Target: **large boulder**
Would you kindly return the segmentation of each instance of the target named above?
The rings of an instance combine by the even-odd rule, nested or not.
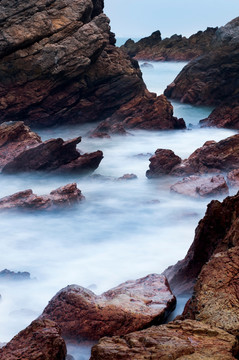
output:
[[[239,273],[238,269],[239,261],[239,245],[226,251],[219,252],[212,256],[209,262],[203,266],[195,286],[193,296],[188,302],[184,310],[183,316],[186,318],[191,318],[223,329],[233,334],[238,337],[239,335]],[[233,230],[235,238],[238,234],[238,226]]]
[[[199,223],[195,231],[195,238],[184,259],[167,269],[164,274],[168,278],[171,288],[176,294],[193,292],[192,291],[195,282],[203,267],[210,259],[214,255],[215,258],[214,263],[218,257],[218,262],[220,259],[220,252],[225,252],[234,247],[239,246],[239,235],[238,237],[239,227],[238,219],[239,213],[239,192],[237,195],[227,198],[221,202],[214,200],[208,205],[206,213],[204,217]],[[219,284],[214,286],[220,286],[220,275],[218,278]],[[217,292],[215,290],[215,296],[217,296]],[[234,267],[233,262],[230,266]],[[209,271],[208,276],[211,276]]]
[[[114,47],[115,39],[110,30],[109,20],[103,12],[103,0],[59,0],[55,1],[43,0],[33,1],[23,0],[19,3],[12,0],[1,2],[0,11],[0,122],[11,120],[22,120],[27,124],[38,126],[46,126],[63,123],[81,123],[102,120],[110,116],[123,105],[134,99],[144,99],[147,92],[138,64],[118,48]],[[150,108],[156,99],[153,95],[145,100],[145,107]]]
[[[72,340],[89,339],[96,340],[103,336],[123,335],[132,331],[139,330],[154,324],[162,323],[166,315],[174,309],[176,300],[172,294],[165,277],[157,274],[153,274],[134,281],[128,281],[106,292],[99,296],[95,295],[92,291],[76,285],[68,286],[57,293],[49,303],[40,318],[49,318],[57,322],[61,329],[64,337]]]
[[[26,360],[66,360],[66,346],[64,341],[61,335],[60,329],[57,324],[52,321],[46,319],[44,320],[36,320],[31,323],[27,328],[23,330],[18,334],[8,343],[0,349],[0,356],[1,360],[19,360],[17,359]]]
[[[234,336],[220,329],[192,320],[175,321],[166,325],[157,326],[153,326],[148,329],[131,333],[122,337],[117,336],[110,338],[102,338],[99,343],[93,346],[90,360],[127,360],[131,359],[138,360],[145,360],[158,359],[169,360],[173,359],[188,360],[236,360],[238,353],[238,342]]]
[[[235,128],[239,129],[238,121],[239,91],[238,79],[239,63],[239,19],[238,17],[217,30],[213,39],[211,51],[200,57],[190,62],[180,73],[173,82],[167,88],[164,93],[167,97],[180,100],[180,101],[195,104],[199,104],[216,105],[217,107],[208,118],[202,122],[206,125]]]
[[[58,208],[63,208],[70,207],[76,204],[85,199],[81,192],[77,187],[76,183],[71,183],[73,184],[68,184],[57,189],[52,191],[49,195],[45,195],[39,196],[33,193],[31,189],[19,192],[9,196],[0,199],[0,210],[20,209],[31,210],[54,210]]]
[[[10,173],[36,171],[61,172],[60,173],[66,172],[85,173],[93,172],[99,165],[103,157],[103,153],[99,150],[89,154],[81,154],[76,148],[77,144],[81,141],[81,137],[79,137],[66,141],[60,138],[56,139],[52,139],[42,142],[39,136],[33,132],[22,122],[14,122],[9,124],[2,124],[0,127],[0,168],[3,173]]]
[[[162,39],[160,31],[153,32],[150,36],[143,38],[137,42],[130,39],[126,41],[126,42],[121,48],[125,50],[129,55],[139,60],[164,61],[168,61],[172,60],[177,61],[186,61],[202,55],[211,50],[212,40],[218,28],[213,28],[209,27],[204,31],[199,31],[188,38],[181,35],[174,35],[169,38]]]

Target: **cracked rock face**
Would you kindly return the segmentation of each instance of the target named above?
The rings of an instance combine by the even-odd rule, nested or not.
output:
[[[153,324],[158,324],[162,322],[166,314],[174,309],[175,305],[175,298],[172,294],[165,277],[161,275],[153,274],[134,281],[128,281],[106,292],[99,296],[95,295],[92,291],[76,285],[69,286],[63,289],[55,295],[43,312],[40,318],[49,318],[57,322],[60,327],[65,338],[73,340],[89,339],[96,340],[103,336],[121,335],[147,327]]]

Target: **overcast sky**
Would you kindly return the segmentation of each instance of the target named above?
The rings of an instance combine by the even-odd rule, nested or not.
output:
[[[239,0],[149,0],[105,0],[105,13],[111,18],[111,26],[117,37],[138,37],[147,36],[156,30],[160,30],[163,37],[171,36],[176,33],[188,36],[200,30],[204,30],[209,26],[215,27],[225,25],[226,23],[239,15]]]

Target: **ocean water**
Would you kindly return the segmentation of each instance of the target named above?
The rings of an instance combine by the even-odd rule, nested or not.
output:
[[[33,213],[22,212],[1,214],[0,221],[1,234],[0,249],[0,258],[1,270],[6,268],[15,271],[27,271],[31,273],[31,280],[18,282],[0,282],[0,293],[2,297],[0,305],[0,342],[6,342],[38,316],[57,291],[70,284],[77,284],[92,289],[97,295],[129,279],[137,279],[151,273],[160,273],[166,268],[184,257],[194,237],[195,228],[205,212],[207,203],[212,199],[195,200],[170,193],[169,188],[177,180],[170,177],[152,180],[146,178],[145,173],[149,165],[149,158],[157,148],[171,149],[182,158],[186,158],[198,147],[208,140],[219,140],[237,133],[232,130],[208,128],[200,129],[197,122],[210,113],[211,108],[197,107],[174,102],[176,116],[185,117],[187,125],[194,124],[185,130],[169,131],[132,131],[130,136],[114,136],[110,139],[88,139],[85,135],[93,125],[51,128],[39,132],[43,140],[60,136],[67,139],[80,135],[84,137],[78,148],[84,152],[103,150],[104,158],[95,173],[105,176],[112,176],[112,181],[101,178],[74,176],[58,176],[46,174],[0,175],[0,197],[22,190],[30,188],[37,194],[45,194],[58,187],[75,181],[87,200],[70,210]],[[183,63],[154,63],[152,68],[142,68],[144,78],[149,89],[160,94],[179,72]],[[84,360],[89,358],[90,346],[85,344],[82,348],[69,346],[69,353],[73,354],[76,360]],[[121,181],[113,180],[127,173],[137,174],[137,179],[129,181]]]

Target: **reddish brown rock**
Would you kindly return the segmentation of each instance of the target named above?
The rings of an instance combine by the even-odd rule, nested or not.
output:
[[[96,340],[103,336],[122,335],[132,331],[138,330],[163,321],[165,315],[175,307],[175,299],[170,290],[166,278],[160,275],[153,274],[135,281],[128,281],[106,292],[97,297],[92,291],[76,285],[69,286],[62,290],[51,300],[40,317],[54,319],[58,323],[65,338],[78,340],[82,339],[89,339]]]
[[[171,287],[175,294],[186,293],[192,292],[193,286],[204,264],[205,264],[210,260],[211,256],[227,250],[236,246],[239,246],[239,228],[237,219],[239,215],[239,192],[236,196],[228,197],[222,202],[212,200],[208,206],[205,216],[199,223],[195,231],[195,238],[185,258],[177,263],[177,264],[168,268],[163,274],[168,278]]]
[[[158,176],[169,174],[175,166],[181,163],[181,158],[174,154],[175,153],[171,150],[163,149],[158,149],[155,151],[155,155],[154,155],[149,159],[150,163],[149,168],[151,169],[146,172],[146,176],[149,178],[160,177]]]
[[[234,169],[236,170],[233,170],[227,174],[227,178],[229,185],[236,187],[238,187],[239,185],[239,169]]]
[[[160,149],[156,151],[155,156],[150,158],[150,169],[146,173],[146,177],[159,177],[166,174],[177,176],[186,176],[195,174],[197,175],[225,171],[229,171],[239,167],[239,136],[237,133],[236,135],[229,137],[218,142],[212,141],[208,141],[201,147],[195,150],[186,160],[182,160],[170,150],[166,150]]]
[[[181,35],[177,35],[175,34],[169,38],[162,39],[160,31],[156,31],[152,33],[149,37],[144,38],[135,43],[133,40],[129,39],[121,48],[125,50],[129,55],[134,57],[138,60],[164,61],[168,61],[172,60],[177,61],[187,61],[204,54],[211,50],[212,45],[212,41],[218,28],[208,28],[204,31],[199,31],[188,38]]]
[[[138,360],[145,360],[158,359],[169,360],[173,359],[188,360],[190,359],[195,360],[235,360],[238,352],[238,342],[234,336],[220,329],[192,320],[175,321],[165,325],[157,326],[153,326],[148,329],[131,333],[122,337],[116,336],[109,338],[102,338],[99,343],[93,346],[90,360],[127,360],[131,359]]]
[[[27,328],[23,330],[17,335],[8,343],[4,347],[0,348],[0,356],[1,360],[28,360],[32,359],[37,360],[65,360],[66,356],[66,346],[61,334],[60,330],[57,324],[47,319],[43,320],[36,320],[31,323]]]
[[[239,245],[224,252],[219,252],[212,256],[209,262],[204,265],[194,288],[194,294],[187,304],[184,311],[183,316],[187,318],[189,317],[210,325],[219,327],[233,334],[238,337],[239,335]]]
[[[85,199],[81,192],[77,187],[76,183],[72,183],[61,187],[57,189],[52,191],[49,195],[40,196],[33,194],[32,190],[28,190],[22,191],[6,197],[0,199],[0,210],[18,209],[33,210],[53,210],[59,208],[69,207],[74,205]]]
[[[228,195],[229,191],[226,181],[222,175],[219,175],[211,177],[206,177],[192,176],[184,178],[173,185],[170,188],[171,191],[180,194],[193,197],[203,197],[212,196],[220,194],[221,195],[223,194]]]
[[[223,128],[228,128],[239,129],[239,99],[235,99],[233,102],[232,99],[231,99],[223,102],[217,106],[207,118],[200,121],[201,126],[204,127],[209,126]]]
[[[5,124],[0,127],[0,140],[2,145],[0,145],[0,167],[3,173],[11,173],[33,171],[48,171],[86,173],[93,172],[99,165],[103,157],[103,153],[99,150],[93,153],[81,155],[76,148],[77,144],[81,141],[81,137],[79,137],[66,141],[60,138],[56,139],[52,139],[42,142],[39,136],[33,132],[25,125],[21,122],[16,122],[11,124]]]
[[[133,180],[137,179],[137,176],[134,174],[127,174],[123,175],[123,176],[118,178],[117,180],[121,180],[119,181],[124,180]]]

